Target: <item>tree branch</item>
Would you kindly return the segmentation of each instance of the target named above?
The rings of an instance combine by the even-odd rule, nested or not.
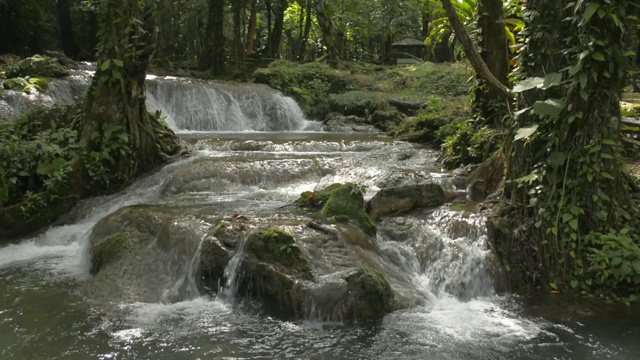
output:
[[[496,78],[487,66],[481,56],[475,48],[471,39],[461,23],[453,6],[450,0],[441,0],[442,5],[454,30],[456,39],[462,44],[464,51],[472,66],[478,75],[486,80],[488,84],[500,92],[500,94],[507,98],[512,98],[513,94],[510,89]],[[486,36],[489,34],[483,34]]]

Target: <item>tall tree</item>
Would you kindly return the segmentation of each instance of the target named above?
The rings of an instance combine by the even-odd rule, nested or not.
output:
[[[246,50],[245,48],[246,55],[251,55],[254,51],[254,40],[256,35],[257,25],[257,18],[258,0],[251,0],[250,16],[248,26],[246,44]]]
[[[274,15],[274,22],[273,27],[269,33],[269,36],[267,42],[267,52],[271,58],[275,58],[279,56],[280,48],[282,40],[282,36],[284,27],[284,17],[285,11],[288,6],[288,0],[276,0],[276,1],[272,8]]]
[[[199,64],[200,69],[208,71],[214,76],[219,76],[224,73],[225,65],[224,30],[224,0],[208,0],[208,14],[205,33],[203,50],[200,55]]]
[[[508,47],[503,9],[503,0],[478,0],[477,5],[477,25],[479,30],[479,43],[480,53],[489,70],[497,80],[506,86],[508,85],[509,62]],[[508,113],[509,99],[505,97],[497,90],[487,84],[485,80],[480,79],[475,91],[474,106],[484,119],[484,123],[498,126],[500,122]]]
[[[240,68],[244,60],[244,45],[242,39],[242,28],[244,4],[244,0],[232,0],[233,25],[234,45],[234,59],[236,70]]]
[[[77,57],[79,53],[79,48],[76,41],[70,10],[71,0],[57,0],[57,7],[58,21],[60,32],[60,37],[62,48],[66,55],[73,58]]]

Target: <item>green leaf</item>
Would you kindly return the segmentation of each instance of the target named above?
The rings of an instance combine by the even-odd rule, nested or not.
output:
[[[564,105],[564,101],[560,99],[548,99],[544,101],[537,101],[533,106],[533,112],[538,115],[558,116],[561,112]]]
[[[49,163],[40,163],[37,168],[36,172],[40,175],[48,175],[52,173],[51,166]]]
[[[521,81],[517,84],[514,87],[512,91],[516,93],[524,92],[525,91],[542,86],[545,80],[544,78],[536,77],[530,77],[532,78],[527,78]]]
[[[58,171],[64,167],[67,163],[67,162],[65,159],[61,158],[57,158],[53,160],[51,164],[51,168],[53,172]]]
[[[117,80],[120,80],[122,77],[121,73],[119,72],[120,71],[114,70],[112,74],[113,78]]]
[[[549,74],[545,76],[544,81],[541,87],[544,90],[546,90],[557,85],[561,83],[562,79],[562,74],[555,72]]]
[[[603,171],[600,173],[602,177],[608,179],[612,180],[615,178],[612,175],[607,172]]]
[[[572,219],[573,219],[573,215],[570,213],[564,213],[562,217],[563,222],[565,222],[565,223]]]
[[[518,129],[518,130],[514,138],[514,140],[527,139],[535,133],[538,128],[538,124],[536,124],[529,126]]]
[[[122,61],[118,59],[113,59],[113,63],[117,66],[119,67],[123,67],[124,65]]]
[[[592,54],[592,58],[595,60],[604,62],[605,61],[606,61],[605,57],[602,53],[598,52]]]
[[[576,219],[574,219],[569,222],[570,227],[575,231],[578,229],[578,220]]]
[[[562,165],[564,162],[566,158],[566,154],[562,152],[555,151],[551,153],[547,159],[548,164],[553,167],[558,167]]]
[[[515,116],[517,117],[521,115],[530,110],[531,110],[532,107],[526,107],[526,108],[519,110],[516,112],[515,111]]]
[[[102,63],[101,66],[101,70],[104,71],[108,70],[110,66],[110,60],[108,59]]]
[[[577,288],[579,283],[578,281],[574,279],[575,280],[571,280],[570,284],[573,289]]]
[[[579,78],[581,88],[583,89],[587,87],[588,77],[589,76],[585,73],[580,73]]]
[[[590,2],[587,6],[587,7],[584,14],[583,20],[583,24],[584,24],[588,23],[593,16],[600,8],[600,3]]]

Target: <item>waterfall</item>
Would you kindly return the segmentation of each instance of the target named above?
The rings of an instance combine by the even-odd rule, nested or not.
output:
[[[197,131],[288,131],[303,130],[307,124],[303,112],[293,99],[284,96],[280,93],[265,86],[244,84],[240,85],[208,81],[202,81],[185,78],[164,78],[147,76],[147,104],[150,111],[161,110],[166,117],[168,124],[176,130]]]
[[[223,300],[228,303],[233,303],[235,300],[235,296],[238,290],[238,287],[242,278],[242,270],[241,265],[246,256],[245,249],[246,239],[242,239],[239,243],[238,249],[236,252],[227,264],[224,270],[224,274],[225,284],[220,286],[219,285],[218,293]]]
[[[246,131],[285,131],[320,130],[319,123],[306,120],[303,112],[294,100],[264,85],[246,84],[238,84],[182,78],[148,75],[146,83],[147,108],[151,112],[160,110],[170,128],[177,132]],[[81,99],[88,89],[92,76],[91,71],[73,71],[71,76],[59,79],[53,79],[46,91],[41,93],[34,89],[31,94],[7,90],[0,100],[0,119],[11,120],[38,106],[69,105]]]

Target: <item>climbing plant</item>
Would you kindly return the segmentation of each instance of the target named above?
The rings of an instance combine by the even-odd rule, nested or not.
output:
[[[513,121],[515,141],[510,149],[508,176],[512,187],[511,200],[521,206],[521,218],[527,225],[528,242],[520,245],[531,254],[530,261],[534,263],[529,272],[530,278],[553,290],[575,291],[587,295],[615,297],[628,301],[637,300],[637,290],[640,283],[640,240],[637,219],[640,214],[637,186],[627,173],[622,153],[623,146],[639,146],[637,141],[621,136],[619,104],[626,65],[625,38],[630,33],[626,22],[635,8],[631,1],[578,0],[562,10],[561,20],[571,31],[539,27],[540,32],[527,34],[538,39],[549,35],[548,31],[561,31],[563,44],[559,59],[545,76],[525,78],[514,90],[528,100],[517,114],[523,119]],[[530,47],[523,55],[529,58],[557,56],[557,49],[547,48],[536,55]],[[536,24],[541,14],[528,13],[530,23]],[[540,6],[546,2],[537,1]]]

